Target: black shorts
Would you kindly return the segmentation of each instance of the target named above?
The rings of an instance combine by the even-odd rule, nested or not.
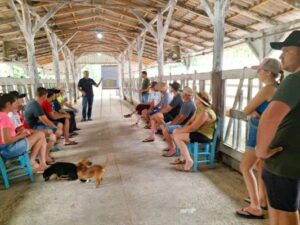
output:
[[[193,143],[195,142],[200,143],[208,143],[212,141],[212,140],[207,137],[204,135],[198,132],[193,132],[189,133],[190,142]]]
[[[65,118],[59,118],[61,119],[53,120],[52,121],[56,126],[58,123],[62,123],[64,126],[65,122]]]
[[[165,124],[166,123],[172,121],[173,121],[174,118],[171,116],[173,115],[171,115],[167,113],[163,115],[164,117]]]
[[[143,110],[145,109],[149,109],[150,107],[150,105],[148,104],[139,104],[136,106],[136,110],[139,116],[140,115],[141,115]]]
[[[300,180],[298,180],[282,177],[274,174],[265,169],[264,168],[263,174],[262,176],[265,184],[269,201],[269,205],[270,204],[272,208],[288,212],[295,212],[299,210],[300,202]]]

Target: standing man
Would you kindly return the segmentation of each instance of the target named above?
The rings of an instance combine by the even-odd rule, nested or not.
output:
[[[268,211],[271,225],[300,225],[299,215],[300,203],[300,141],[299,137],[300,129],[300,73],[300,29],[291,33],[284,42],[274,42],[270,44],[273,49],[283,50],[280,57],[281,61],[282,69],[292,73],[281,83],[270,104],[261,117],[258,128],[256,153],[259,158],[265,159],[263,175],[263,179],[265,184],[269,201]]]
[[[143,104],[147,104],[149,101],[149,95],[150,85],[150,81],[147,77],[147,73],[146,71],[142,71],[142,77],[143,81],[142,82],[142,86],[140,91],[142,99],[141,98],[141,103]]]
[[[93,86],[99,87],[100,83],[101,83],[102,79],[96,84],[96,83],[93,79],[89,78],[89,73],[88,71],[84,71],[83,76],[84,77],[80,79],[78,85],[78,90],[81,92],[82,96],[82,122],[87,120],[91,121],[92,109],[94,95],[93,92]],[[88,106],[87,118],[86,115],[86,110]]]

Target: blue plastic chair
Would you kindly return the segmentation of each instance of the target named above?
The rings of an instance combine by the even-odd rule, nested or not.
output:
[[[14,158],[7,159],[3,158],[0,154],[0,168],[3,182],[6,189],[9,189],[10,185],[9,182],[10,180],[14,180],[25,176],[29,176],[31,182],[35,181],[34,180],[34,177],[29,158],[28,153],[23,153],[23,154],[19,156]],[[8,169],[6,166],[6,164],[11,164],[11,167],[10,165]],[[17,173],[14,175],[9,175],[14,172],[16,172]],[[17,172],[16,171],[21,170],[23,171],[21,172]]]
[[[212,169],[214,166],[215,151],[217,143],[217,139],[220,133],[222,120],[218,118],[216,129],[214,133],[212,142],[208,143],[196,143],[198,142],[188,144],[188,148],[191,155],[193,155],[193,159],[194,163],[193,168],[194,172],[197,172],[199,163],[204,163],[209,164]],[[180,152],[178,147],[176,147],[176,155],[179,156]],[[199,157],[204,157],[204,159],[199,160]]]

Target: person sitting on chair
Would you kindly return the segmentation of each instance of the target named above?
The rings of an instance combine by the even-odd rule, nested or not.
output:
[[[132,115],[137,114],[138,118],[136,123],[132,125],[134,125],[138,126],[141,118],[141,116],[147,119],[146,111],[152,111],[156,106],[156,109],[159,105],[161,99],[161,95],[159,91],[157,89],[157,83],[156,81],[152,81],[150,87],[150,96],[149,103],[143,104],[138,104],[135,109],[136,110],[132,112],[123,116],[126,118],[130,118]],[[142,112],[144,112],[143,115],[144,116],[142,116]]]
[[[25,129],[17,133],[13,124],[8,116],[8,113],[14,111],[16,107],[15,104],[16,100],[13,95],[7,94],[3,94],[0,98],[0,152],[1,156],[7,159],[13,158],[23,154],[31,149],[31,153],[30,162],[34,171],[38,173],[42,173],[47,167],[46,162],[46,141],[45,136],[42,132],[38,132],[31,134],[29,130]],[[36,162],[37,155],[39,155],[39,163]]]
[[[168,151],[161,156],[167,157],[175,156],[176,152],[176,147],[173,141],[171,136],[174,130],[180,128],[181,128],[191,119],[195,112],[196,108],[196,107],[192,99],[193,97],[193,91],[190,87],[185,87],[182,93],[183,103],[181,107],[179,115],[172,121],[167,123],[165,123],[161,126],[163,135],[168,145],[168,148],[163,151]]]
[[[165,107],[150,116],[151,133],[149,137],[142,141],[145,142],[153,142],[155,139],[155,133],[157,132],[157,128],[162,124],[165,122],[166,123],[172,121],[179,114],[183,101],[179,92],[180,87],[180,83],[174,82],[169,86],[171,87],[171,91],[173,94],[173,98],[171,102]],[[166,84],[163,88],[162,86],[162,92],[166,90]]]
[[[174,161],[172,164],[178,164],[175,169],[187,172],[192,168],[194,162],[190,155],[188,150],[187,143],[195,143],[193,142],[202,143],[208,143],[212,141],[213,137],[216,127],[216,116],[215,112],[211,109],[210,105],[210,99],[209,95],[205,92],[200,92],[196,95],[195,100],[197,108],[196,112],[192,118],[181,128],[177,129],[173,132],[173,137],[175,142],[177,146],[180,150],[180,158]]]

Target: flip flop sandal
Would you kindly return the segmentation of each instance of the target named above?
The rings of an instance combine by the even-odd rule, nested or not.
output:
[[[178,158],[172,162],[169,163],[172,165],[180,165],[185,164],[185,160],[181,160]]]
[[[74,141],[72,141],[68,143],[63,144],[66,146],[73,145],[77,145],[78,143]]]
[[[262,215],[255,215],[245,210],[245,208],[242,208],[240,211],[236,211],[236,215],[242,218],[253,219],[265,219],[265,217],[262,213]]]
[[[176,152],[175,152],[171,154],[165,153],[161,155],[164,157],[172,157],[176,155]]]
[[[142,141],[143,142],[154,142],[154,139],[147,139],[147,138]]]
[[[169,148],[166,148],[161,151],[169,151]]]
[[[47,166],[48,165],[52,165],[56,163],[54,159],[53,159],[49,161],[46,161]]]
[[[129,114],[127,114],[123,116],[125,117],[123,118],[129,118],[133,115]]]
[[[184,165],[182,164],[178,165],[176,165],[175,169],[182,172],[192,172],[193,170],[192,171],[193,167],[192,167],[188,170],[184,169]]]
[[[145,128],[143,129],[151,129],[151,127],[147,125],[143,127]]]
[[[247,198],[246,198],[243,200],[247,203],[251,204],[251,201],[249,197]],[[260,206],[261,208],[262,209],[266,211],[267,209],[268,211],[268,206]]]

